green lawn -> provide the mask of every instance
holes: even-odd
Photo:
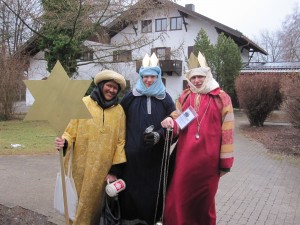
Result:
[[[0,121],[0,155],[23,154],[36,154],[55,153],[54,142],[56,135],[48,123],[43,121],[31,121],[15,120],[10,121]],[[13,148],[10,144],[18,144],[22,147]]]

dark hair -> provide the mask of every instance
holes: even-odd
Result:
[[[118,84],[115,80],[111,79],[112,80],[104,80],[100,82],[99,82],[97,86],[102,90],[103,87],[105,83],[109,82],[110,81],[114,81],[116,83],[117,83],[118,87],[118,94],[121,90],[121,87],[119,83]],[[103,85],[100,85],[101,84]]]

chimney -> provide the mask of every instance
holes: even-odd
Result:
[[[192,11],[195,11],[195,5],[193,4],[187,4],[186,3],[185,8]]]

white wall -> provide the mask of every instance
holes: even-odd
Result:
[[[196,37],[201,28],[203,28],[211,39],[211,41],[214,45],[216,43],[218,35],[215,29],[210,24],[205,21],[198,21],[200,20],[190,16],[184,20],[188,23],[186,32],[184,25],[182,26],[182,30],[176,30],[170,31],[168,26],[168,31],[162,32],[155,32],[155,18],[167,18],[168,24],[171,17],[179,17],[180,15],[177,9],[171,9],[168,11],[158,10],[154,12],[152,10],[145,14],[143,20],[152,19],[152,33],[141,33],[141,21],[138,21],[137,25],[138,31],[137,29],[138,35],[135,34],[131,24],[111,39],[112,44],[120,44],[124,42],[124,35],[130,34],[132,40],[136,40],[141,38],[145,38],[149,40],[152,40],[160,37],[152,43],[132,52],[133,60],[140,60],[144,57],[146,53],[150,55],[151,53],[151,48],[158,47],[171,47],[171,51],[177,50],[179,55],[173,58],[174,59],[183,60],[183,71],[181,76],[179,76],[175,73],[171,76],[164,74],[163,76],[166,80],[166,87],[167,91],[175,101],[177,99],[183,88],[184,72],[188,69],[187,65],[188,53],[188,46],[193,46]],[[135,73],[136,69],[134,65],[131,71],[127,71],[123,73],[126,76],[130,76]],[[182,48],[178,49],[180,45]]]
[[[48,71],[46,70],[47,64],[47,63],[44,59],[44,54],[43,52],[39,52],[32,58],[30,60],[28,71],[27,75],[29,80],[41,80],[49,75]],[[27,88],[26,90],[26,106],[29,106],[33,104],[34,100],[34,99],[29,90]]]
[[[145,14],[143,20],[152,19],[152,33],[141,33],[141,21],[137,21],[138,35],[136,35],[131,24],[111,39],[111,45],[118,45],[123,44],[123,49],[134,49],[135,46],[131,43],[135,40],[151,40],[155,39],[155,41],[141,48],[132,51],[132,62],[120,63],[112,63],[112,57],[108,58],[108,63],[103,65],[96,64],[81,65],[78,69],[78,75],[75,79],[91,79],[100,71],[104,68],[111,69],[124,75],[125,79],[130,80],[131,88],[134,86],[138,78],[138,75],[136,71],[136,60],[142,60],[146,53],[150,55],[151,53],[151,49],[157,47],[171,47],[171,52],[176,50],[177,56],[170,59],[182,60],[183,71],[181,77],[174,73],[170,76],[163,74],[163,76],[166,80],[166,86],[167,92],[172,96],[173,100],[177,99],[182,90],[184,77],[184,72],[188,69],[187,65],[188,53],[188,46],[193,46],[196,36],[202,27],[210,38],[212,45],[217,42],[218,35],[214,27],[209,22],[190,16],[184,20],[187,22],[187,32],[183,24],[182,30],[170,31],[168,26],[168,31],[162,32],[155,32],[155,18],[167,18],[168,24],[171,17],[179,17],[180,15],[177,9],[174,8],[167,11],[159,9],[155,11],[152,10]],[[28,70],[29,79],[41,79],[49,74],[46,70],[46,63],[43,59],[43,53],[38,53],[35,57],[31,59],[29,71]],[[105,47],[106,51],[110,51],[110,46],[92,42],[86,40],[85,44],[94,50],[96,55],[101,56],[105,52],[100,49]],[[31,105],[34,100],[31,94],[27,90],[26,95],[26,104]],[[243,60],[247,61],[249,56],[248,51],[244,50],[242,54]],[[128,44],[126,44],[126,40],[128,40]]]
[[[135,84],[138,77],[138,75],[135,71],[135,62],[131,62],[127,63],[112,63],[101,65],[94,63],[78,66],[78,74],[72,79],[85,80],[89,80],[93,79],[96,74],[104,69],[111,69],[124,75],[125,79],[130,81],[131,84]],[[49,76],[51,74],[46,70],[47,66],[47,62],[44,59],[44,52],[40,52],[36,55],[30,59],[30,64],[28,70],[28,79],[33,80],[41,80]],[[26,105],[29,106],[33,104],[34,100],[33,96],[27,88],[26,91]]]

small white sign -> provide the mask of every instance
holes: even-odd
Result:
[[[197,114],[193,108],[194,107],[189,106],[184,112],[182,112],[180,116],[175,120],[178,125],[181,128],[179,129],[183,129],[191,122],[197,117]]]

